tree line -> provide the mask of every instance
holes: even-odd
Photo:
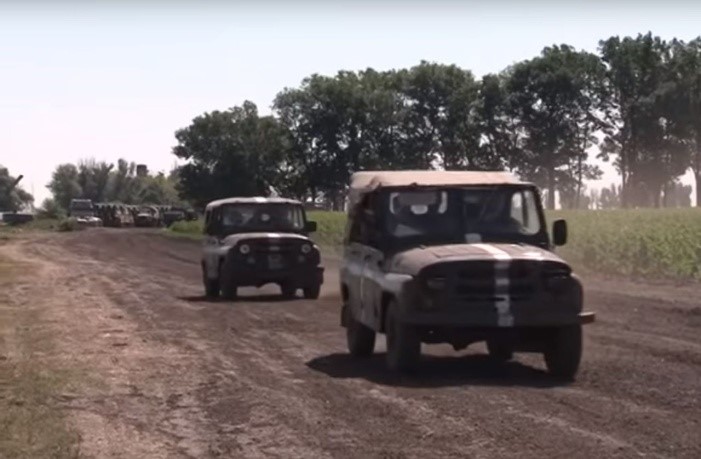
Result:
[[[542,187],[548,207],[554,208],[557,194],[563,208],[582,208],[601,199],[622,207],[678,205],[686,201],[679,177],[691,168],[696,180],[697,205],[701,205],[701,91],[701,39],[666,41],[650,33],[633,37],[612,37],[601,41],[597,53],[577,50],[567,45],[548,46],[537,56],[512,65],[499,73],[476,78],[471,71],[456,66],[423,62],[411,68],[385,71],[339,71],[335,76],[311,75],[295,88],[284,88],[275,98],[270,116],[261,116],[255,104],[248,101],[229,110],[206,112],[175,133],[177,143],[172,152],[186,163],[178,169],[180,196],[198,206],[224,196],[264,195],[273,192],[315,202],[320,197],[338,205],[342,201],[351,172],[366,169],[429,169],[509,170]],[[601,177],[601,170],[592,163],[590,153],[612,163],[622,178],[614,200],[609,190],[597,197],[585,189],[585,181]]]
[[[176,189],[177,173],[174,171],[167,175],[160,173],[153,175],[144,167],[120,158],[116,164],[90,159],[80,160],[77,164],[67,163],[58,165],[52,174],[52,179],[47,186],[52,193],[52,197],[44,201],[42,208],[49,215],[56,216],[68,209],[71,200],[76,198],[89,199],[95,203],[102,202],[128,204],[175,205],[181,202]]]

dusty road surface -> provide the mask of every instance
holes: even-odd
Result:
[[[325,289],[319,301],[277,301],[277,288],[245,291],[238,302],[208,301],[202,297],[197,243],[167,238],[153,231],[96,229],[70,234],[35,234],[0,246],[5,256],[29,259],[37,268],[32,276],[21,278],[10,298],[43,307],[46,327],[58,332],[52,357],[57,364],[76,369],[82,380],[74,391],[57,397],[81,437],[81,452],[88,457],[282,457],[286,458],[369,457],[583,457],[701,457],[701,289],[694,286],[653,285],[586,276],[586,303],[598,313],[598,322],[586,328],[585,355],[577,382],[558,386],[546,375],[540,356],[520,355],[507,365],[490,364],[481,345],[458,354],[447,347],[425,347],[421,374],[413,377],[391,376],[383,365],[384,339],[380,337],[377,357],[358,362],[347,358],[343,329],[339,327],[336,263],[329,259]]]

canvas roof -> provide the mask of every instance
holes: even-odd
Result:
[[[424,170],[414,171],[364,171],[354,173],[351,177],[351,189],[373,189],[381,187],[426,186],[442,186],[516,184],[523,183],[512,173],[500,171],[428,171]]]
[[[277,197],[233,197],[213,201],[207,204],[206,208],[209,209],[217,206],[229,204],[292,204],[301,205],[301,202],[295,200]]]
[[[364,194],[382,187],[439,187],[462,186],[527,184],[520,180],[512,173],[500,171],[443,171],[421,170],[413,171],[407,170],[405,171],[363,171],[352,174],[350,181],[349,199],[352,205]]]

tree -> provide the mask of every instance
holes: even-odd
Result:
[[[578,182],[576,196],[581,196],[581,178],[591,179],[596,178],[600,172],[595,168],[585,166],[587,148],[596,142],[591,132],[600,122],[597,113],[602,98],[599,94],[601,86],[598,79],[603,73],[596,64],[596,56],[583,52],[578,52],[566,45],[562,45],[544,49],[539,57],[515,65],[509,72],[506,86],[508,94],[507,113],[511,120],[516,147],[508,159],[509,164],[522,175],[547,189],[547,207],[553,209],[555,205],[555,193],[557,189],[566,190]]]
[[[189,161],[179,169],[180,182],[177,188],[182,198],[191,200],[201,206],[214,199],[230,196],[244,196],[267,195],[269,188],[280,175],[280,163],[286,148],[286,132],[274,117],[259,117],[255,104],[247,101],[240,107],[235,107],[226,111],[214,111],[195,118],[190,126],[175,132],[178,145],[173,148],[173,152],[177,157]]]
[[[673,71],[671,44],[649,33],[635,38],[627,37],[623,39],[612,37],[600,43],[602,58],[607,66],[607,80],[611,96],[606,112],[612,128],[608,131],[601,156],[606,160],[611,154],[616,156],[615,165],[622,177],[622,206],[637,205],[660,205],[663,188],[685,172],[689,165],[689,148],[681,133],[677,100],[674,89],[676,78]]]
[[[63,217],[65,215],[63,210],[56,201],[52,198],[46,198],[42,203],[41,207],[38,213],[40,217],[47,218],[51,218],[55,219]]]
[[[696,186],[696,206],[701,207],[701,36],[687,43],[675,39],[671,44],[672,50],[672,82],[670,90],[672,95],[671,100],[672,109],[677,116],[671,121],[676,122],[677,132],[685,141],[689,148],[690,159],[689,164],[694,175]]]
[[[34,199],[32,195],[23,190],[18,184],[18,179],[10,175],[9,170],[0,165],[0,210],[11,211],[16,211],[23,207],[32,203]]]
[[[406,137],[403,147],[411,151],[412,166],[423,168],[432,168],[435,163],[446,169],[481,169],[490,166],[479,155],[480,134],[476,117],[476,108],[479,98],[480,85],[475,80],[471,72],[452,65],[448,66],[422,61],[419,65],[399,73],[402,81],[401,93],[407,112],[404,122],[403,131]]]
[[[71,200],[82,197],[83,191],[79,181],[79,175],[78,168],[72,164],[67,163],[58,165],[52,174],[52,178],[50,182],[47,186],[51,192],[56,203],[64,210],[68,209],[70,204]]]

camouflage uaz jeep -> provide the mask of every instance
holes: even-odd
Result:
[[[320,249],[308,238],[308,234],[316,230],[316,223],[307,221],[305,210],[300,202],[281,198],[229,198],[208,203],[205,212],[205,238],[201,263],[204,285],[207,296],[222,296],[227,299],[235,299],[238,287],[254,286],[258,287],[270,283],[279,284],[284,296],[289,298],[294,297],[298,289],[302,289],[305,298],[313,299],[318,298],[323,280],[323,269],[320,265]]]
[[[551,244],[538,191],[534,185],[518,181],[513,175],[503,172],[400,171],[396,172],[359,172],[352,175],[349,199],[349,217],[344,240],[344,254],[340,275],[343,302],[341,321],[347,332],[347,346],[353,356],[367,356],[374,352],[376,333],[386,334],[388,368],[395,370],[411,370],[419,360],[422,343],[450,343],[457,351],[475,342],[486,341],[490,356],[506,362],[516,352],[543,352],[548,370],[558,377],[572,379],[578,370],[582,351],[582,324],[595,320],[594,313],[584,313],[582,285],[567,263],[553,252],[553,246],[565,244],[568,235],[565,220],[554,221]]]

